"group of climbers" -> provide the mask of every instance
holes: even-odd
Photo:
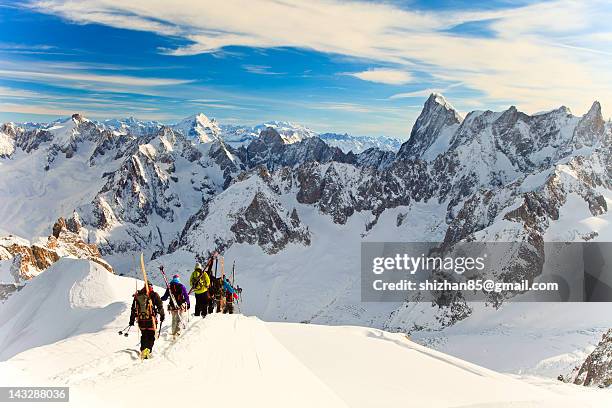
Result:
[[[233,286],[229,279],[223,274],[223,259],[221,259],[222,265],[222,272],[220,278],[213,274],[213,263],[218,260],[217,254],[213,253],[204,268],[198,261],[189,279],[190,291],[181,283],[179,274],[175,274],[169,283],[161,266],[160,268],[166,282],[167,287],[164,295],[160,297],[154,290],[151,283],[136,292],[132,304],[129,326],[133,326],[136,320],[141,333],[141,358],[149,358],[156,339],[157,326],[162,324],[165,318],[163,301],[169,300],[168,309],[172,317],[171,334],[175,337],[181,335],[181,330],[187,327],[185,323],[191,306],[189,295],[193,292],[196,300],[194,316],[200,316],[205,317],[215,311],[219,313],[234,313],[234,301],[238,300],[243,288]]]

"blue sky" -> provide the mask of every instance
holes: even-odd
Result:
[[[64,0],[0,1],[0,121],[43,121],[79,112],[96,119],[127,116],[171,122],[200,111],[225,123],[254,124],[270,120],[287,120],[310,126],[315,130],[407,137],[427,95],[433,91],[441,92],[462,112],[478,109],[503,109],[513,104],[529,113],[566,105],[581,115],[595,99],[612,104],[612,32],[608,26],[612,16],[612,7],[603,2],[553,1],[546,2],[496,1],[415,1],[351,2],[336,0],[181,0],[170,2],[143,0]]]

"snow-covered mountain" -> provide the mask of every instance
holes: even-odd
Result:
[[[332,147],[339,147],[345,154],[352,151],[355,155],[371,148],[376,148],[384,151],[397,152],[401,145],[401,140],[383,136],[356,136],[347,134],[331,133],[325,133],[319,134],[306,126],[284,121],[271,121],[252,126],[225,124],[218,123],[215,119],[211,119],[202,113],[198,113],[182,120],[175,124],[170,125],[174,130],[195,141],[206,143],[221,139],[227,144],[235,148],[246,146],[251,142],[259,138],[261,132],[269,128],[275,129],[286,144],[292,144],[315,136],[319,137]],[[96,123],[106,129],[123,134],[131,133],[138,136],[153,133],[159,130],[164,124],[156,121],[142,121],[131,117],[123,119],[111,119]],[[45,127],[45,124],[20,124],[18,125],[28,129]],[[2,144],[0,139],[0,153]]]
[[[74,210],[80,217],[86,241],[96,245],[118,273],[133,274],[133,256],[143,250],[151,268],[162,263],[169,269],[184,273],[217,249],[228,259],[236,260],[240,285],[258,295],[245,298],[244,311],[267,320],[362,325],[403,332],[438,330],[440,336],[485,312],[459,299],[453,305],[404,302],[373,304],[361,303],[360,244],[364,241],[440,241],[446,249],[461,241],[508,241],[518,243],[517,250],[493,275],[497,280],[520,266],[520,254],[545,259],[543,241],[611,241],[609,205],[612,201],[612,125],[605,121],[597,101],[584,116],[575,116],[565,107],[532,116],[511,107],[503,112],[475,111],[462,118],[440,94],[428,98],[407,142],[396,153],[377,148],[347,153],[314,135],[295,141],[269,126],[248,142],[235,147],[224,137],[203,139],[183,130],[199,127],[198,117],[184,129],[162,126],[147,134],[116,132],[77,115],[42,128],[26,128],[6,123],[0,130],[4,154],[0,160],[0,229],[30,239],[46,233],[59,216],[71,217]],[[528,279],[538,279],[541,264],[519,269]],[[570,340],[558,349],[567,354]],[[492,304],[498,305],[508,299],[491,299]]]
[[[224,140],[235,147],[246,145],[258,138],[261,132],[269,128],[275,129],[282,138],[285,143],[289,144],[297,142],[317,135],[317,133],[311,129],[302,125],[284,121],[271,121],[253,126],[229,125],[221,125],[221,129]]]
[[[172,126],[173,129],[188,138],[196,141],[200,143],[208,143],[214,141],[219,140],[221,131],[219,126],[215,119],[210,119],[202,113],[197,114],[186,118]]]
[[[155,121],[144,121],[131,117],[122,119],[110,119],[99,122],[99,125],[106,129],[122,134],[126,134],[130,133],[134,135],[141,136],[156,132],[163,126],[162,123]]]
[[[419,159],[430,160],[435,159],[438,155],[447,151],[451,143],[451,139],[457,130],[463,119],[451,104],[440,94],[434,93],[428,98],[420,115],[417,119],[414,125],[409,139],[401,148],[398,153],[398,156],[409,159]]]
[[[361,153],[369,149],[374,148],[384,151],[397,152],[403,143],[398,139],[382,136],[356,136],[347,134],[329,133],[323,133],[318,136],[331,146],[340,148],[343,152],[347,153],[351,151],[356,154]]]

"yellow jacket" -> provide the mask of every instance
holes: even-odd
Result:
[[[190,284],[193,289],[195,294],[201,294],[206,292],[210,286],[210,278],[208,274],[202,270],[196,269],[191,275],[190,280]]]

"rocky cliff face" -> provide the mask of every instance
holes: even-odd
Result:
[[[284,166],[293,167],[302,163],[315,161],[323,163],[333,161],[345,162],[349,160],[346,155],[338,148],[331,147],[317,137],[313,137],[307,138],[295,143],[286,143],[282,136],[273,128],[267,128],[261,132],[260,137],[251,142],[246,148],[242,147],[237,151],[240,158],[250,169],[264,164],[269,170],[274,170]]]
[[[205,204],[200,211],[190,218],[180,236],[171,246],[171,250],[184,249],[191,251],[204,258],[211,252],[215,250],[222,252],[235,243],[255,245],[260,247],[265,253],[274,254],[282,250],[290,243],[308,246],[311,238],[307,227],[301,223],[299,215],[295,208],[285,208],[279,201],[276,192],[272,190],[266,181],[271,177],[264,167],[257,169],[242,182],[236,182],[226,190]]]
[[[594,350],[587,358],[570,380],[575,384],[589,386],[609,387],[612,383],[612,329],[604,333],[601,340]]]
[[[51,235],[40,239],[33,243],[25,239],[9,235],[0,237],[0,262],[10,263],[10,271],[14,282],[1,282],[19,284],[25,282],[38,274],[62,257],[72,257],[91,260],[101,265],[113,274],[113,269],[102,257],[96,245],[87,243],[82,239],[83,232],[79,215],[75,214],[69,219],[60,218],[53,226]]]
[[[397,156],[406,159],[434,159],[439,153],[443,153],[448,146],[450,138],[457,129],[463,119],[455,109],[446,100],[442,95],[434,93],[428,98],[420,115],[417,119],[410,135],[410,139],[402,145]]]

